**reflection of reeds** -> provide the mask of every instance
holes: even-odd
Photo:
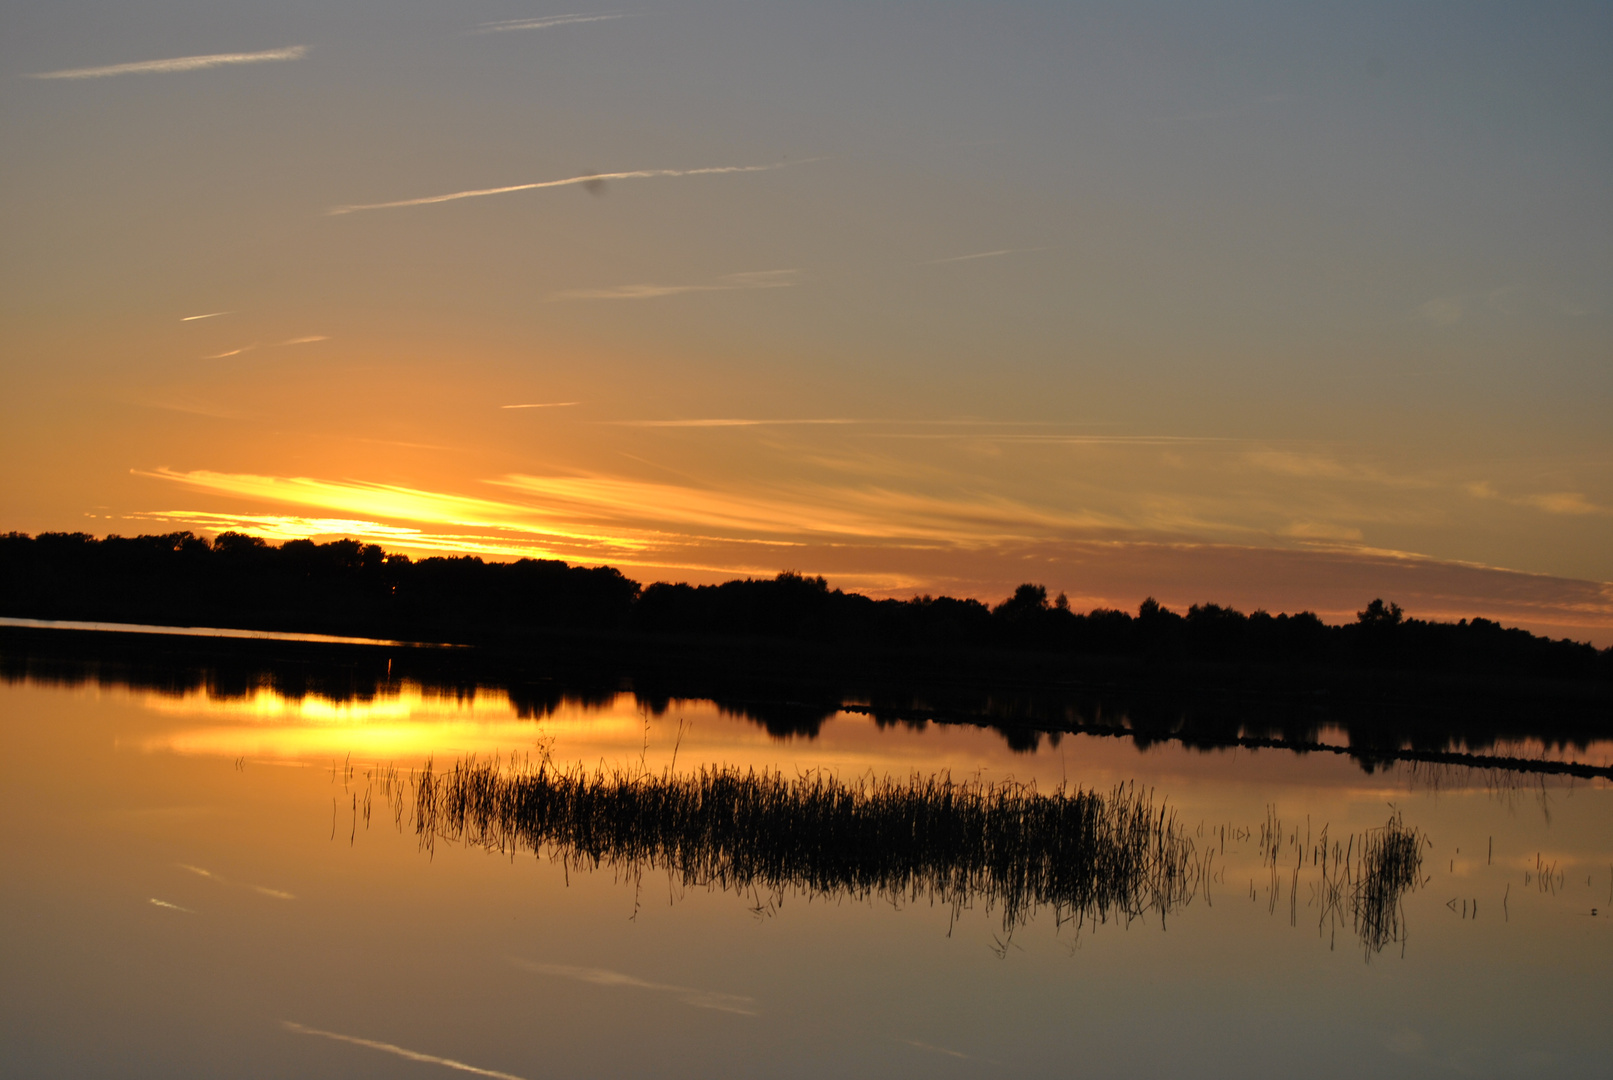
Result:
[[[1009,932],[1043,906],[1078,924],[1167,914],[1188,902],[1198,886],[1200,864],[1174,813],[1132,785],[1105,794],[1079,790],[1043,794],[1028,786],[935,777],[846,783],[820,772],[789,780],[781,774],[712,767],[690,774],[561,770],[547,764],[523,771],[472,759],[439,773],[429,765],[406,786],[394,771],[381,780],[397,804],[409,796],[422,846],[445,838],[508,854],[525,850],[547,855],[569,869],[607,866],[627,877],[662,868],[684,885],[781,898],[788,890],[807,895],[940,903],[958,912],[977,903],[1000,911]]]
[[[1405,943],[1404,895],[1418,886],[1426,837],[1416,827],[1407,827],[1398,812],[1381,828],[1368,830],[1341,844],[1335,840],[1330,846],[1324,834],[1319,848],[1310,855],[1321,870],[1320,892],[1322,912],[1319,926],[1335,928],[1347,918],[1369,957],[1391,942]]]

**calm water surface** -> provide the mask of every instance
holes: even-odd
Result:
[[[407,683],[364,701],[285,697],[267,689],[229,698],[23,681],[0,686],[0,728],[10,753],[0,887],[0,1035],[7,1075],[344,1077],[891,1076],[1553,1075],[1606,1077],[1613,1052],[1613,791],[1607,783],[1404,766],[1369,775],[1344,757],[1249,750],[1208,752],[1073,735],[1018,753],[989,729],[892,726],[841,713],[814,738],[779,738],[704,701],[675,702],[658,716],[630,695],[523,719],[502,692],[441,696]],[[445,840],[424,847],[413,825],[408,774],[430,760],[438,770],[468,756],[666,774],[719,765],[870,780],[951,777],[1104,791],[1134,783],[1170,809],[1195,855],[1193,895],[1139,918],[1073,921],[1046,907],[1007,927],[1000,907],[791,887],[775,893],[689,884],[664,870],[583,865],[528,850],[496,852]],[[1375,942],[1335,903],[1316,851],[1358,842],[1395,816],[1417,835],[1421,861],[1414,886],[1392,898],[1393,933]],[[1578,758],[1606,763],[1611,747],[1600,743]]]

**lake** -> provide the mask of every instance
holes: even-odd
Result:
[[[1605,779],[1397,762],[1368,771],[1349,757],[1069,734],[1012,741],[990,728],[834,713],[810,732],[781,732],[711,700],[642,699],[629,692],[548,695],[540,707],[499,687],[445,687],[399,678],[358,694],[289,693],[270,685],[194,685],[133,677],[45,677],[13,671],[0,686],[0,726],[9,754],[0,909],[0,1033],[8,1075],[345,1077],[886,1076],[1606,1075],[1613,1042],[1613,786]],[[1563,757],[1564,748],[1518,742],[1494,751],[1520,757]],[[1606,767],[1613,745],[1599,741],[1567,755]],[[679,807],[677,824],[655,817],[654,806]],[[713,817],[715,782],[733,797]]]

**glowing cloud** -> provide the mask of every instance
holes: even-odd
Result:
[[[226,315],[232,313],[227,311],[220,311],[211,313],[181,317],[180,322],[188,322],[202,320]]]
[[[497,529],[558,540],[587,543],[617,549],[635,546],[613,537],[576,532],[544,520],[553,518],[553,514],[530,506],[466,496],[429,492],[400,486],[351,481],[326,481],[303,477],[274,477],[245,474],[227,474],[201,470],[181,473],[165,468],[147,472],[135,470],[136,475],[171,481],[202,490],[270,501],[360,513],[372,518]]]
[[[70,69],[30,74],[24,77],[40,79],[85,79],[137,74],[176,73],[224,66],[275,61],[288,61],[302,59],[308,51],[306,46],[299,45],[253,53],[212,54],[128,63],[98,67]]]
[[[507,492],[508,498],[486,498],[374,483],[162,469],[137,474],[239,499],[333,510],[330,516],[300,517],[263,506],[236,513],[171,511],[141,515],[179,527],[233,529],[277,539],[347,536],[399,550],[556,558],[584,565],[610,564],[648,580],[770,575],[785,567],[832,575],[838,585],[897,596],[929,591],[997,600],[1020,581],[1041,579],[1092,606],[1131,606],[1149,592],[1174,605],[1205,600],[1286,611],[1309,606],[1329,617],[1349,617],[1372,595],[1393,596],[1421,617],[1488,616],[1563,633],[1572,627],[1613,627],[1613,584],[1515,573],[1367,545],[1357,502],[1324,499],[1304,506],[1275,496],[1258,517],[1238,516],[1215,498],[1165,490],[1150,492],[1144,506],[1121,504],[1103,484],[1083,484],[1060,494],[1056,503],[1016,498],[986,478],[892,473],[885,462],[818,454],[814,463],[836,475],[784,484],[775,476],[711,486],[614,474],[506,475],[481,481]],[[1327,461],[1292,456],[1266,462],[1304,482]],[[1215,473],[1260,468],[1239,449],[1232,454],[1204,455]],[[1541,508],[1581,515],[1589,501],[1560,495]],[[1113,468],[1125,446],[1093,450],[1099,468]],[[1395,490],[1364,469],[1362,477],[1375,493]],[[1426,491],[1412,486],[1406,498],[1426,502]],[[1214,596],[1204,595],[1205,581],[1217,582]],[[1174,453],[1169,444],[1146,453]]]
[[[428,205],[516,192],[579,185],[593,186],[605,181],[618,180],[763,172],[784,168],[783,163],[767,165],[709,167],[683,170],[670,169],[639,170],[611,173],[591,173],[556,180],[526,183],[486,189],[476,189],[419,198],[368,204],[353,204],[334,207],[326,212],[330,215],[341,215],[363,211]]]
[[[557,408],[575,406],[582,402],[566,402],[534,403],[500,405],[500,408],[513,410],[526,409]]]

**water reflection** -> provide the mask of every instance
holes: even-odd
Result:
[[[1598,698],[1533,698],[1514,687],[1502,693],[1359,678],[1341,687],[1289,684],[1269,672],[1222,672],[1209,682],[1192,682],[1183,673],[1096,671],[1092,682],[1073,685],[982,686],[962,674],[931,674],[909,686],[770,671],[744,675],[729,664],[715,671],[686,656],[665,664],[625,661],[592,652],[557,654],[546,661],[461,650],[335,646],[304,642],[257,642],[63,633],[0,627],[0,680],[130,688],[181,698],[192,709],[203,694],[212,709],[246,714],[296,714],[316,726],[341,721],[375,725],[370,748],[383,759],[411,753],[406,732],[378,730],[382,721],[428,715],[436,702],[476,724],[596,709],[620,709],[618,696],[631,692],[634,711],[658,717],[688,701],[705,701],[777,738],[816,738],[830,718],[845,711],[862,712],[881,728],[955,724],[994,728],[1010,750],[1028,754],[1068,733],[1125,738],[1141,746],[1175,743],[1199,750],[1265,748],[1345,755],[1368,773],[1406,761],[1613,779],[1613,748],[1607,740],[1607,704]],[[325,753],[335,747],[310,729],[292,753]],[[465,752],[488,744],[467,728],[452,747]]]
[[[239,694],[220,695],[207,688],[175,693],[146,692],[140,696],[141,705],[154,713],[194,722],[145,737],[141,749],[262,759],[317,760],[355,755],[364,760],[411,760],[443,752],[488,752],[533,745],[538,732],[505,693],[446,692],[407,683],[385,688],[369,698],[334,699],[317,694],[290,696],[270,687],[256,687]],[[631,720],[613,716],[602,723],[630,729]]]
[[[233,737],[239,754],[318,755],[350,750],[385,759],[446,750],[463,752],[529,744],[513,721],[584,712],[636,712],[657,718],[697,700],[755,725],[770,737],[816,739],[830,719],[847,712],[866,715],[879,727],[976,726],[996,730],[1010,750],[1030,754],[1070,733],[1126,739],[1141,748],[1170,742],[1198,750],[1273,749],[1341,755],[1370,773],[1406,762],[1589,778],[1613,778],[1613,744],[1607,742],[1605,712],[1561,709],[1542,714],[1502,697],[1478,707],[1466,697],[1445,695],[1356,706],[1325,694],[1147,683],[1001,689],[936,679],[921,690],[762,676],[713,679],[662,670],[632,674],[592,656],[557,674],[490,661],[471,650],[337,649],[293,641],[270,647],[259,642],[152,644],[127,634],[89,640],[17,637],[0,633],[0,681],[70,686],[93,685],[147,690],[152,708],[236,716],[261,727],[262,720],[303,721],[305,728],[276,735],[209,732],[170,749],[222,754]],[[425,749],[413,741],[411,723],[460,724],[448,743]],[[330,728],[345,725],[359,733],[358,746],[333,737]]]
[[[1160,923],[1198,899],[1210,905],[1214,884],[1225,885],[1226,830],[1202,848],[1168,805],[1132,783],[1103,792],[1061,787],[1045,794],[1029,784],[953,780],[950,774],[846,781],[821,771],[789,778],[777,772],[715,767],[690,772],[557,768],[549,760],[516,768],[468,757],[443,770],[366,769],[364,796],[352,795],[367,825],[376,795],[390,804],[396,826],[413,832],[427,853],[443,840],[504,855],[537,854],[573,873],[603,869],[638,886],[646,874],[664,873],[679,888],[733,893],[759,914],[775,913],[789,897],[942,906],[956,919],[967,909],[1000,914],[1004,950],[1015,931],[1045,909],[1059,931],[1157,917]],[[1261,828],[1258,851],[1272,878],[1266,891],[1273,912],[1287,889],[1291,922],[1298,924],[1302,884],[1331,945],[1347,925],[1369,956],[1405,939],[1403,896],[1418,886],[1426,837],[1394,815],[1384,827],[1342,837],[1291,835],[1273,813]],[[349,767],[343,784],[358,778]]]
[[[384,659],[350,666],[102,665],[93,679],[47,680],[36,666],[0,689],[0,733],[19,769],[0,793],[9,817],[1,892],[11,1009],[0,1033],[14,1071],[29,1074],[212,1073],[246,1046],[264,1075],[311,1075],[335,1068],[480,1068],[512,1075],[893,1075],[996,1061],[1020,1075],[1064,1075],[1075,1060],[1097,1075],[1178,1075],[1214,1058],[1272,1071],[1348,1062],[1338,1073],[1411,1076],[1550,1052],[1554,1074],[1602,1075],[1613,860],[1608,782],[1423,764],[1365,773],[1346,757],[1067,734],[1020,753],[993,727],[836,710],[811,737],[771,734],[749,703],[813,701],[748,686],[717,704],[610,680],[503,682],[387,675]],[[1109,821],[1128,780],[1142,853],[1129,863],[1122,829],[1079,831],[1081,820]],[[943,799],[948,775],[958,788],[1009,793],[1002,801]],[[520,786],[542,767],[550,775],[541,799]],[[436,800],[418,807],[428,757]],[[366,971],[362,994],[331,970]]]

